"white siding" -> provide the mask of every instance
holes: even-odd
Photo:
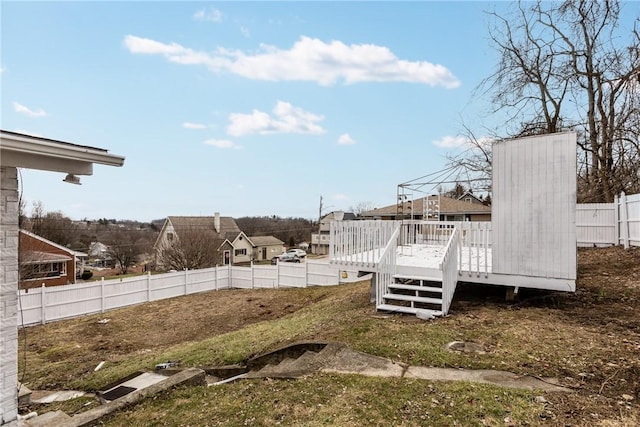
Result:
[[[18,339],[17,335],[18,281],[18,193],[17,172],[15,167],[1,167],[0,172],[0,312],[0,424],[11,422],[17,418],[17,390],[18,374],[17,353]]]
[[[555,134],[515,139],[495,143],[493,147],[493,191],[492,216],[493,238],[493,273],[575,280],[577,267],[576,238],[576,137],[574,133]]]

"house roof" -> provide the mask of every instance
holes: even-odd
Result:
[[[213,240],[223,240],[228,239],[233,240],[241,231],[232,217],[226,217],[220,216],[220,228],[217,233],[215,229],[215,217],[211,216],[204,217],[202,216],[170,216],[166,218],[171,224],[175,232],[179,237],[181,233],[196,231],[205,234]]]
[[[283,245],[284,243],[279,239],[273,236],[253,236],[249,237],[250,241],[255,245],[253,246],[266,246]]]
[[[31,169],[52,171],[82,175],[92,175],[94,163],[112,166],[123,166],[125,158],[117,155],[109,154],[107,150],[19,133],[0,130],[0,157],[2,166],[21,167]]]
[[[470,191],[466,191],[464,194],[457,198],[457,200],[464,201],[465,199],[470,197],[475,200],[475,203],[482,204],[482,200],[475,195],[471,192]]]
[[[24,250],[21,254],[20,264],[40,264],[54,262],[62,262],[71,261],[72,258],[64,255],[51,253],[43,251]]]
[[[42,242],[50,246],[52,246],[58,249],[66,252],[71,255],[76,256],[86,256],[87,254],[80,252],[72,250],[66,247],[49,240],[26,230],[20,229],[19,231],[25,235]]]
[[[196,229],[211,230],[215,231],[215,217],[211,216],[169,216],[168,218],[176,232],[182,229]],[[220,216],[220,234],[235,233],[236,236],[241,231],[232,217],[228,217]]]
[[[440,214],[491,214],[491,207],[474,203],[454,199],[444,196],[440,196],[439,210]],[[397,213],[397,205],[395,204],[362,213],[361,216],[367,217],[384,216],[395,216]],[[413,200],[413,211],[416,213],[422,213],[424,209],[425,197]],[[409,205],[407,204],[404,206],[409,210]]]
[[[351,212],[335,211],[327,214],[321,219],[326,220],[339,220],[350,220],[354,220],[357,216]]]

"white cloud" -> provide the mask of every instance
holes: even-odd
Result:
[[[244,26],[241,26],[240,29],[241,34],[246,38],[250,38],[251,36],[250,32],[248,28]]]
[[[219,47],[213,52],[196,51],[175,43],[168,44],[127,34],[123,42],[132,54],[153,54],[162,55],[171,62],[182,64],[204,65],[214,72],[227,71],[254,80],[277,81],[312,81],[322,85],[332,85],[340,81],[348,84],[364,82],[404,82],[456,88],[460,85],[459,81],[445,66],[424,61],[410,61],[400,59],[387,47],[370,44],[347,44],[335,40],[328,43],[318,39],[302,36],[288,51],[273,46],[262,44],[259,51],[253,54],[246,54],[241,51]]]
[[[339,145],[351,145],[356,144],[356,142],[350,135],[345,133],[339,137],[338,142]]]
[[[0,73],[3,73],[7,70],[6,67],[2,66],[0,66]]]
[[[469,142],[468,138],[461,136],[445,136],[432,142],[434,145],[441,148],[456,148],[461,147],[465,145]]]
[[[341,201],[346,201],[350,200],[348,196],[344,194],[338,193],[339,194],[335,194],[332,196],[332,200]]]
[[[240,149],[243,147],[234,143],[233,141],[221,139],[209,139],[204,141],[204,144],[213,146],[217,148],[226,149]]]
[[[213,8],[207,9],[202,9],[198,11],[193,15],[193,19],[200,21],[208,21],[218,23],[222,22],[223,18],[223,14],[220,10]]]
[[[228,134],[234,136],[240,136],[254,134],[292,133],[299,134],[322,134],[326,131],[317,123],[325,119],[324,117],[303,110],[287,102],[279,101],[272,111],[273,115],[257,110],[253,110],[252,114],[232,113],[229,117],[230,122],[227,129]]]
[[[13,102],[14,111],[19,112],[17,113],[25,114],[31,117],[42,117],[47,116],[47,112],[42,109],[40,109],[36,111],[32,110],[25,106],[17,102]]]
[[[207,127],[206,125],[198,123],[187,122],[183,122],[182,126],[187,129],[191,129],[196,130],[206,129]]]

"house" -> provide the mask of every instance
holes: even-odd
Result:
[[[252,253],[253,253],[253,261],[261,261],[270,260],[274,257],[284,252],[284,242],[273,236],[252,236],[249,238],[253,245]]]
[[[480,205],[485,205],[485,202],[469,191],[466,191],[464,194],[457,198],[457,200],[466,202],[473,203]]]
[[[19,258],[18,250],[19,234],[18,219],[19,205],[18,182],[18,168],[57,172],[67,174],[63,181],[77,184],[80,180],[78,175],[93,175],[93,164],[99,164],[118,167],[124,165],[124,157],[110,154],[107,150],[18,133],[0,130],[0,213],[0,236],[0,276],[2,280],[0,284],[0,373],[0,425],[14,423],[18,416],[18,312]]]
[[[84,258],[88,254],[77,252],[25,230],[20,230],[19,237],[19,289],[25,289],[44,286],[56,286],[76,283],[76,278],[80,276],[84,270]]]
[[[234,260],[234,250],[233,241],[241,242],[240,235],[241,231],[232,217],[221,217],[217,211],[213,216],[167,216],[154,246],[157,269],[200,268],[232,264]],[[243,259],[244,255],[240,252],[238,258]]]
[[[232,264],[247,263],[252,261],[253,253],[253,249],[254,245],[244,232],[240,232],[231,240],[228,239],[225,241],[230,243],[232,251],[233,251]]]
[[[110,268],[114,268],[117,262],[109,251],[109,247],[101,242],[91,242],[89,246],[88,256],[90,264],[95,267]]]
[[[475,196],[472,197],[463,195],[462,198],[457,200],[452,198],[440,195],[427,196],[411,201],[407,201],[401,204],[397,204],[391,205],[365,212],[360,215],[360,219],[370,220],[374,219],[387,220],[413,219],[418,220],[461,221],[491,221],[491,207],[483,205]],[[429,218],[425,218],[425,207],[428,207],[427,214]]]
[[[330,223],[333,221],[347,221],[356,219],[356,215],[352,212],[334,211],[321,218],[319,226],[319,233],[313,233],[311,237],[311,253],[319,255],[329,255],[330,231]]]

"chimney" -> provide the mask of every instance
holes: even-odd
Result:
[[[214,217],[214,227],[216,232],[219,233],[220,231],[220,214],[219,212],[215,212]]]

